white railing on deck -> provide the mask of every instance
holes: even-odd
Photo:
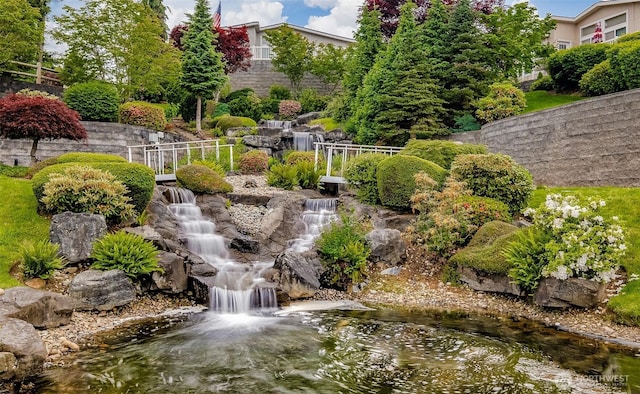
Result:
[[[220,140],[215,139],[213,140],[207,140],[184,142],[169,143],[128,146],[128,158],[129,162],[135,162],[134,157],[138,158],[142,157],[143,163],[153,169],[156,175],[156,179],[162,179],[164,180],[175,179],[175,173],[179,166],[191,164],[192,160],[204,160],[207,155],[211,152],[215,152],[216,161],[220,162],[220,154],[222,149],[229,149],[229,167],[233,171],[233,145],[229,144],[220,144]]]
[[[251,47],[252,53],[252,60],[271,60],[273,56],[272,52],[272,48],[269,46],[253,46]]]
[[[342,177],[346,163],[350,158],[355,157],[363,153],[379,153],[391,155],[398,153],[404,148],[400,147],[343,144],[317,142],[315,145],[315,170],[318,171],[320,156],[320,152],[322,151],[326,160],[326,176],[330,178],[333,164],[334,156],[341,161],[339,176]]]

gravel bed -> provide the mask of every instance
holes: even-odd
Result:
[[[232,220],[239,232],[247,235],[256,236],[259,232],[263,218],[269,211],[265,206],[256,206],[240,204],[231,205],[228,210]]]

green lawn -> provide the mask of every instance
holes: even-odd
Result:
[[[580,198],[597,197],[601,198],[607,202],[606,206],[602,208],[602,215],[606,217],[619,216],[621,224],[626,231],[627,253],[622,264],[629,275],[634,274],[640,275],[640,203],[640,188],[602,187],[563,187],[561,188],[543,188],[536,190],[530,203],[530,207],[538,207],[544,200],[546,195],[550,193],[560,193],[564,195],[572,194]],[[615,312],[619,321],[636,325],[640,325],[640,280],[629,283],[623,290],[621,294],[611,299],[608,305],[611,310]]]
[[[584,99],[585,97],[574,95],[566,95],[550,93],[545,91],[533,91],[525,93],[527,105],[523,113],[529,113],[570,103]]]
[[[0,288],[5,288],[20,285],[18,281],[9,275],[9,271],[16,259],[16,253],[23,241],[32,240],[48,239],[49,227],[49,220],[38,215],[36,210],[37,204],[29,180],[13,178],[0,175],[0,195],[2,199],[0,206],[0,250]]]

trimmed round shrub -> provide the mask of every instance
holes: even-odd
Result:
[[[269,157],[266,152],[258,150],[252,150],[243,154],[241,158],[239,163],[239,167],[240,171],[244,174],[260,174],[268,169],[268,159]]]
[[[596,65],[604,61],[607,57],[607,51],[611,46],[605,43],[582,45],[565,50],[555,52],[549,57],[547,67],[554,84],[555,91],[577,91],[579,88],[579,82],[583,75]]]
[[[143,212],[151,199],[155,185],[155,174],[151,168],[142,164],[132,163],[120,163],[116,162],[110,163],[98,163],[86,162],[84,165],[106,171],[114,175],[116,179],[122,182],[128,190],[126,196],[130,197],[136,213],[139,214]],[[32,188],[37,200],[39,204],[39,210],[44,210],[44,206],[41,201],[44,194],[44,184],[48,182],[50,175],[54,173],[62,173],[66,168],[79,165],[77,163],[63,163],[49,166],[44,168],[33,176],[32,181]]]
[[[315,151],[292,151],[287,153],[285,157],[285,163],[288,164],[294,165],[302,161],[314,163],[315,161]]]
[[[279,106],[281,101],[280,99],[270,98],[266,98],[261,101],[261,111],[263,115],[268,114],[273,115],[278,114],[279,110]]]
[[[126,196],[128,190],[122,182],[117,180],[115,176],[108,172],[101,170],[84,166],[75,165],[64,169],[62,173],[53,173],[49,176],[49,180],[44,184],[43,196],[41,200],[45,207],[46,213],[57,214],[68,211],[78,213],[87,213],[103,215],[109,224],[117,224],[135,216],[134,207],[130,202],[130,198]]]
[[[56,163],[67,163],[72,162],[77,163],[100,162],[106,163],[107,162],[128,162],[125,158],[116,155],[100,153],[74,152],[69,153],[56,157]]]
[[[634,89],[640,87],[640,69],[638,66],[638,60],[640,57],[640,40],[633,40],[614,45],[608,53],[610,61],[611,75],[616,78],[621,90],[628,89]]]
[[[163,272],[162,268],[158,265],[158,251],[152,242],[146,240],[141,236],[123,231],[108,234],[94,243],[91,258],[95,261],[90,268],[101,270],[110,270],[117,269],[122,271],[128,276],[132,278],[136,278],[156,272]]]
[[[163,109],[165,115],[165,119],[167,122],[178,116],[180,109],[179,105],[175,104],[167,103],[157,103],[153,105],[155,105]]]
[[[537,79],[531,84],[530,89],[532,91],[550,91],[554,90],[554,88],[553,79],[548,74]]]
[[[506,118],[517,115],[523,112],[526,106],[526,101],[524,93],[518,88],[509,83],[494,83],[489,88],[489,95],[478,100],[476,114],[477,118],[485,122],[489,122]]]
[[[207,167],[211,169],[222,177],[226,177],[226,171],[224,167],[219,163],[215,161],[211,160],[195,160],[190,163],[196,165],[202,165]]]
[[[490,221],[498,221],[511,222],[512,216],[507,205],[500,201],[490,198],[471,195],[469,196],[462,196],[457,199],[455,205],[455,209],[459,210],[470,224],[474,226],[479,227]]]
[[[291,90],[286,87],[279,85],[272,85],[269,90],[269,98],[275,99],[279,101],[280,100],[290,100],[292,96],[291,95]]]
[[[250,118],[257,122],[262,116],[262,108],[259,99],[252,100],[252,96],[245,96],[243,97],[239,97],[233,100],[228,102],[229,111],[233,116]]]
[[[212,126],[221,129],[224,133],[228,128],[241,127],[256,127],[257,123],[252,119],[244,117],[224,115],[217,118],[212,119]]]
[[[118,111],[120,103],[120,98],[116,87],[104,82],[94,81],[90,82],[75,84],[64,91],[64,102],[72,109],[76,110],[85,121],[118,122]]]
[[[228,103],[238,98],[245,97],[249,96],[251,94],[255,94],[254,90],[250,88],[244,88],[232,92],[225,96],[221,101]]]
[[[199,165],[188,165],[179,168],[176,172],[176,177],[178,186],[183,187],[192,191],[195,193],[212,194],[230,192],[233,190],[232,186],[227,182],[217,173],[205,166]]]
[[[145,102],[138,101],[134,101],[123,104],[120,106],[119,115],[120,123],[139,126],[154,130],[164,130],[167,123],[164,110],[157,105]]]
[[[414,175],[420,172],[424,172],[439,184],[443,183],[448,171],[433,162],[416,157],[403,155],[394,155],[380,162],[377,169],[377,184],[380,201],[382,205],[399,210],[408,210],[411,206],[410,200],[416,189]]]
[[[279,116],[283,119],[292,119],[300,113],[302,109],[301,105],[298,101],[292,100],[282,100],[279,104]]]
[[[451,167],[451,177],[459,181],[465,182],[467,188],[472,190],[476,196],[493,198],[504,203],[509,207],[509,211],[512,215],[518,213],[526,206],[534,188],[531,174],[523,167],[515,162],[511,157],[500,154],[466,154],[457,156]]]
[[[361,202],[368,204],[374,205],[379,203],[377,176],[377,170],[379,163],[388,158],[387,155],[380,153],[365,153],[351,159],[346,163],[345,175],[345,179],[349,184],[357,189],[356,194],[356,198]]]
[[[433,162],[446,169],[449,169],[455,157],[461,154],[483,154],[488,153],[486,146],[482,145],[466,144],[442,140],[410,140],[399,154],[418,157]]]
[[[610,62],[608,59],[600,63],[584,74],[579,83],[580,88],[585,95],[590,96],[598,96],[613,93],[622,90],[619,82],[619,78],[612,72]]]

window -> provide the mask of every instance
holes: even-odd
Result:
[[[571,43],[568,41],[558,41],[557,44],[557,49],[559,50],[563,50],[568,49],[571,47]]]
[[[591,25],[581,29],[581,36],[583,37],[588,36],[592,36],[594,33],[596,28],[596,24],[592,24],[594,25]]]
[[[624,28],[620,28],[616,30],[615,31],[615,36],[616,38],[621,36],[627,33],[626,28],[627,27],[622,27]]]
[[[626,13],[610,18],[606,20],[604,25],[605,29],[611,27],[624,23],[628,20],[625,18],[627,17]]]
[[[605,33],[605,41],[609,41],[614,39],[616,36],[614,31],[610,31]]]

